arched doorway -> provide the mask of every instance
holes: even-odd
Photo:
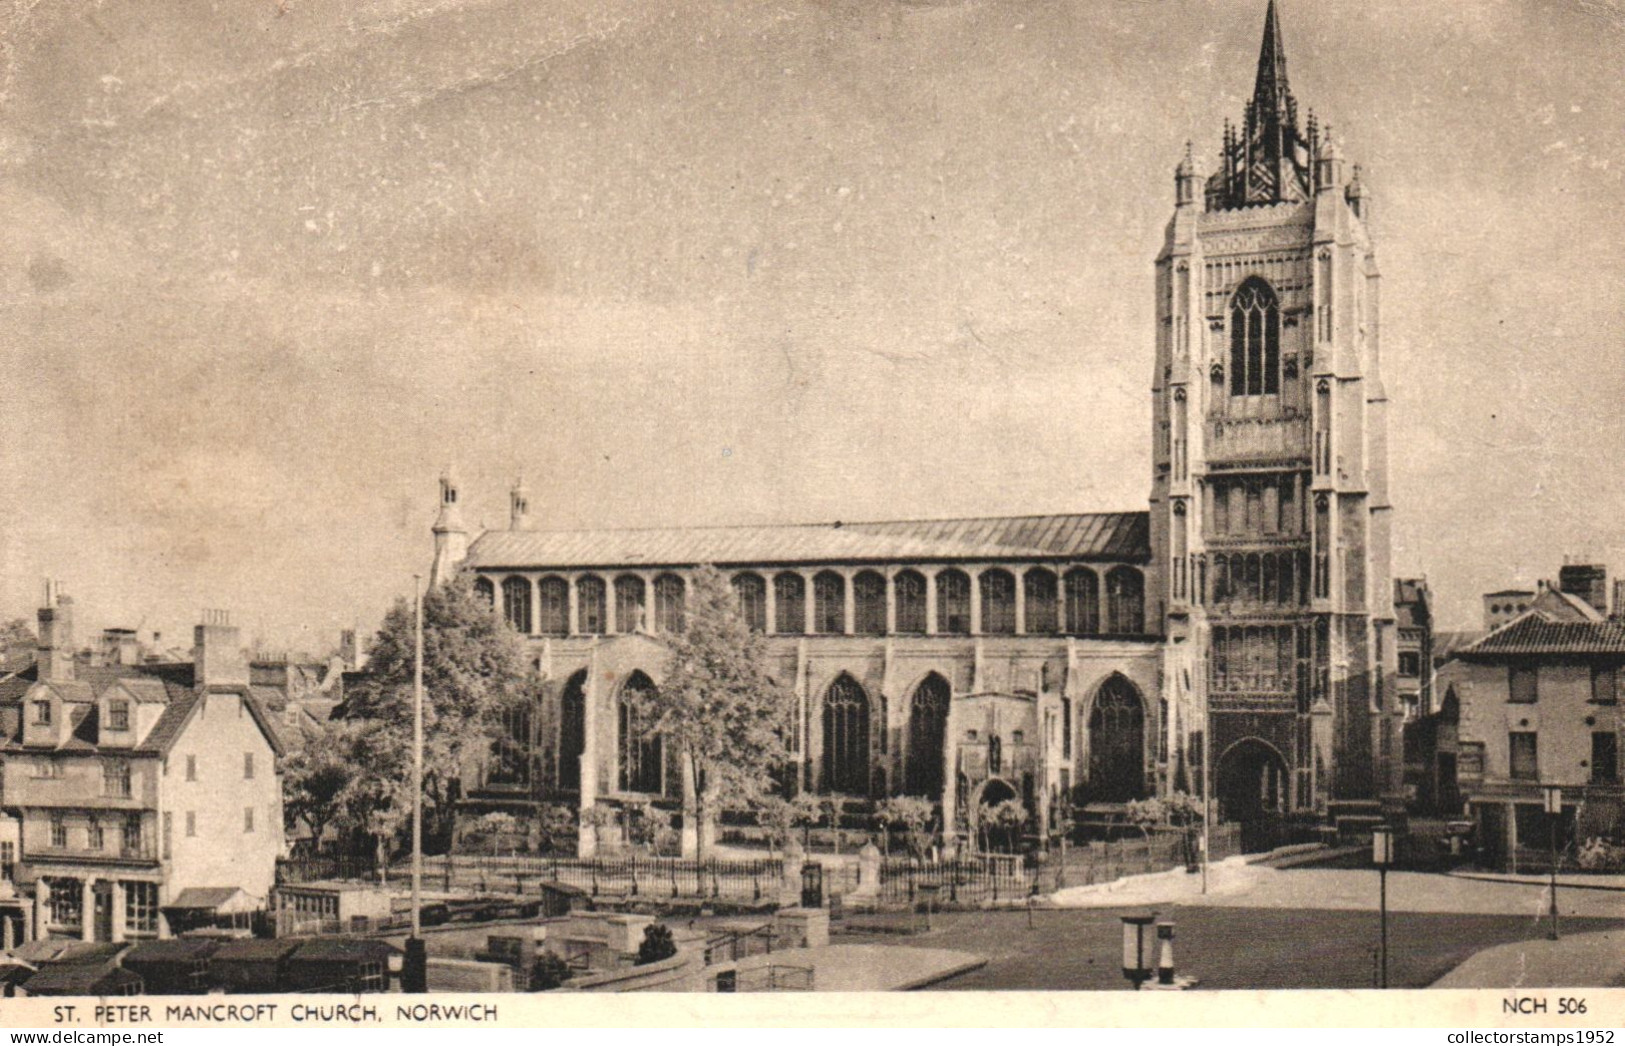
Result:
[[[1089,796],[1096,801],[1121,802],[1143,798],[1145,793],[1145,715],[1143,702],[1136,687],[1123,676],[1114,674],[1102,684],[1096,695],[1089,722]]]
[[[995,813],[1009,802],[1020,808],[1023,816],[1030,816],[1015,788],[1003,779],[991,778],[982,785],[976,806],[976,828],[983,851],[1013,853],[1017,851],[1026,823],[1013,823],[1002,819]]]
[[[932,673],[916,687],[910,703],[907,740],[905,783],[907,794],[924,797],[936,802],[943,789],[945,731],[950,699],[949,683],[939,675]]]
[[[580,790],[581,760],[585,744],[585,695],[586,671],[582,670],[573,674],[566,683],[561,696],[558,758],[556,786],[560,791],[575,792]]]
[[[1243,851],[1254,852],[1269,848],[1272,841],[1271,826],[1287,809],[1288,775],[1286,762],[1274,747],[1256,738],[1248,738],[1230,746],[1219,758],[1216,768],[1215,795],[1219,802],[1219,819],[1241,823]]]

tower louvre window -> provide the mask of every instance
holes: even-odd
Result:
[[[1279,393],[1280,349],[1280,327],[1279,308],[1275,292],[1262,280],[1254,277],[1243,284],[1232,300],[1230,314],[1231,357],[1230,364],[1230,391],[1233,396],[1273,395]]]

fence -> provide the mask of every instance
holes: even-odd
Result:
[[[913,905],[924,896],[933,896],[939,904],[980,904],[1023,899],[1030,895],[1035,880],[1033,870],[1024,867],[1020,858],[1009,856],[984,856],[951,861],[919,862],[909,859],[888,859],[881,866],[880,903],[884,906]]]
[[[280,859],[276,863],[276,884],[285,885],[327,880],[362,880],[375,881],[380,878],[380,869],[375,859],[369,856],[345,855],[319,856],[306,855]]]
[[[557,857],[453,855],[425,859],[425,877],[430,886],[449,892],[465,891],[520,895],[541,893],[542,883],[555,882],[575,887],[594,897],[610,896],[662,900],[677,898],[756,902],[777,900],[783,883],[783,861],[774,859],[744,861],[638,857],[588,859]]]

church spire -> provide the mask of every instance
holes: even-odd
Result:
[[[1246,108],[1239,135],[1232,139],[1227,133],[1220,170],[1208,186],[1209,207],[1223,209],[1306,200],[1310,194],[1310,151],[1298,128],[1297,107],[1288,83],[1284,42],[1275,0],[1269,0],[1258,60],[1254,92]]]

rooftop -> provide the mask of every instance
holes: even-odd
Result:
[[[1463,658],[1512,655],[1625,654],[1625,620],[1557,620],[1539,611],[1529,611],[1459,652]]]
[[[1054,559],[1145,561],[1149,556],[1149,515],[1145,512],[1124,512],[875,522],[551,531],[507,530],[485,532],[472,543],[467,562],[477,568],[560,568],[818,563],[941,560]]]

